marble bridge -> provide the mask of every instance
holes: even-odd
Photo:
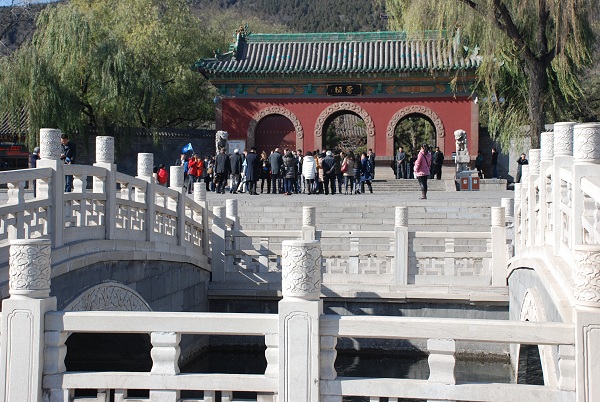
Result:
[[[196,187],[192,198],[183,191],[183,168],[171,167],[169,188],[152,183],[153,154],[139,154],[136,178],[116,172],[113,137],[97,137],[95,165],[64,165],[60,159],[60,130],[42,129],[39,168],[0,173],[0,185],[8,186],[6,202],[0,203],[0,290],[2,305],[0,356],[0,401],[233,401],[237,400],[341,402],[347,396],[362,396],[374,401],[412,399],[432,401],[598,401],[600,392],[600,344],[600,124],[555,123],[553,132],[542,133],[541,149],[529,150],[530,166],[524,166],[522,183],[515,185],[514,199],[505,197],[499,205],[482,206],[488,225],[477,230],[450,231],[414,224],[420,209],[410,204],[394,205],[389,220],[394,223],[346,229],[341,222],[327,226],[319,212],[323,207],[306,204],[287,214],[300,220],[290,228],[250,228],[235,199],[210,208],[202,185]],[[334,366],[339,343],[346,339],[412,340],[428,353],[429,379],[339,377]],[[415,300],[435,290],[437,300],[507,302],[508,318],[455,318],[332,314],[323,308],[328,298],[370,293],[388,300]],[[67,338],[79,333],[145,334],[150,340],[150,371],[71,371],[65,364]],[[455,376],[456,355],[473,343],[493,345],[509,355],[516,374],[524,344],[537,346],[543,372],[543,385],[460,382]],[[263,374],[180,373],[180,362],[201,349],[214,335],[259,337],[264,340],[267,368]],[[278,300],[276,313],[238,313],[210,312],[207,293],[237,293],[255,297],[252,286],[273,291]],[[74,192],[64,193],[64,175],[74,175]],[[457,214],[448,204],[431,202],[431,209]],[[148,390],[147,397],[131,397],[132,390]],[[92,390],[95,396],[80,397],[77,390]],[[24,189],[35,180],[36,197]],[[239,399],[237,392],[253,393],[253,399]],[[202,392],[202,397],[185,397],[190,390]]]

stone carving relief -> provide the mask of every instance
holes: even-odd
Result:
[[[574,258],[576,265],[574,272],[574,296],[578,304],[600,307],[600,248],[592,246],[584,248],[580,247],[575,249]]]
[[[396,207],[395,220],[395,226],[400,227],[400,226],[405,227],[409,226],[408,225],[408,207]]]
[[[51,265],[51,246],[49,240],[12,240],[9,252],[9,290],[10,294],[22,294],[34,297],[40,296],[47,297],[50,291]]]
[[[182,166],[170,166],[170,187],[173,188],[179,188],[183,187],[184,183],[184,167]]]
[[[315,226],[316,224],[316,208],[314,207],[303,207],[302,214],[302,218],[303,226]]]
[[[60,139],[61,135],[61,131],[57,129],[40,129],[40,158],[43,159],[57,160],[61,158],[60,157],[62,150]]]
[[[315,135],[320,138],[323,134],[323,131],[326,120],[333,114],[337,112],[344,111],[352,112],[361,117],[365,124],[366,131],[368,136],[373,137],[375,136],[375,128],[374,123],[371,117],[363,108],[356,104],[351,102],[340,102],[332,105],[323,110],[317,119],[315,126]]]
[[[554,132],[541,132],[541,160],[548,161],[553,159],[554,153]]]
[[[596,123],[589,123],[587,124],[579,124],[574,127],[573,148],[573,155],[575,160],[584,161],[589,161],[600,160],[600,124]]]
[[[151,309],[141,295],[130,288],[118,282],[107,282],[94,286],[86,290],[64,308],[65,311],[151,311]]]
[[[529,152],[529,171],[530,175],[539,175],[540,173],[541,151],[540,149],[530,149]]]
[[[300,139],[304,137],[304,132],[301,124],[299,120],[296,115],[289,110],[285,108],[277,106],[272,106],[261,110],[257,114],[253,116],[248,128],[247,135],[249,139],[253,139],[255,135],[255,131],[257,126],[261,119],[269,115],[282,115],[286,117],[291,121],[294,126],[297,138]]]
[[[573,131],[575,123],[567,122],[554,123],[554,155],[566,155],[570,156],[573,152]]]
[[[108,136],[97,136],[96,139],[96,162],[105,163],[114,163],[114,137]]]
[[[152,177],[154,164],[154,155],[151,153],[138,153],[137,164],[137,177]]]
[[[282,292],[284,297],[287,296],[298,297],[310,300],[318,299],[321,291],[321,254],[320,243],[317,241],[284,241],[282,244]]]
[[[404,108],[394,114],[389,123],[386,132],[388,138],[393,138],[395,129],[397,125],[404,117],[415,114],[425,115],[433,124],[435,128],[437,134],[440,138],[445,136],[445,132],[443,123],[441,119],[434,111],[427,107],[419,105],[413,105]]]

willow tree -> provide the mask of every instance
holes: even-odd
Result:
[[[34,138],[40,127],[57,127],[70,132],[86,127],[95,127],[100,131],[107,127],[144,127],[148,128],[181,127],[213,117],[212,93],[200,74],[193,72],[190,67],[198,57],[201,50],[202,27],[190,12],[186,0],[72,0],[47,7],[38,18],[36,31],[31,42],[23,46],[11,56],[0,59],[0,109],[16,117],[25,109],[30,116],[30,138]]]
[[[559,108],[575,103],[582,93],[577,74],[579,70],[591,62],[591,46],[594,36],[590,28],[592,20],[598,16],[599,0],[444,0],[387,0],[386,4],[392,25],[395,29],[412,30],[430,29],[453,32],[467,51],[471,52],[478,48],[483,61],[478,70],[478,85],[475,90],[488,114],[490,132],[506,144],[526,134],[531,138],[532,147],[539,148],[539,138],[547,118],[552,120]]]

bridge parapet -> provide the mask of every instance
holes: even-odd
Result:
[[[600,387],[594,379],[600,377],[600,370],[595,363],[600,355],[599,341],[600,335],[600,123],[575,124],[569,121],[554,124],[554,132],[541,133],[541,150],[530,150],[529,156],[530,166],[523,166],[522,184],[515,184],[515,259],[509,262],[510,273],[511,317],[518,320],[518,309],[535,311],[536,320],[575,323],[574,368],[576,375],[577,401],[592,401],[600,398]],[[540,348],[541,360],[554,361],[547,366],[561,366],[561,360],[552,354],[556,351]],[[546,370],[544,381],[554,381]],[[528,300],[535,300],[534,306],[527,306]]]
[[[205,401],[221,392],[222,398],[230,398],[235,391],[255,392],[257,401],[342,401],[344,396],[365,396],[376,402],[393,398],[411,398],[431,400],[543,400],[553,402],[574,400],[572,378],[563,378],[561,383],[543,386],[512,384],[458,382],[455,376],[456,342],[528,343],[569,348],[573,343],[573,324],[528,322],[509,322],[501,320],[368,316],[340,316],[323,314],[322,301],[319,296],[321,255],[319,240],[284,242],[284,297],[279,303],[278,314],[182,313],[116,311],[74,312],[56,311],[56,299],[47,295],[51,280],[49,242],[30,240],[11,245],[11,271],[22,281],[11,280],[11,297],[3,302],[0,378],[11,384],[0,387],[0,401],[25,401],[42,400],[68,402],[76,400],[73,396],[76,389],[97,389],[98,400],[106,400],[113,391],[117,400],[125,400],[130,390],[149,390],[150,401],[179,401],[183,390],[203,390]],[[337,339],[342,338],[421,339],[428,341],[429,379],[410,379],[339,377],[334,365]],[[183,334],[265,336],[267,368],[263,374],[179,373],[180,339]],[[68,371],[65,362],[67,351],[66,341],[70,334],[81,332],[104,333],[150,333],[152,369],[148,372]],[[45,258],[27,258],[41,253]],[[31,277],[28,272],[40,273]]]
[[[0,292],[5,296],[8,278],[7,269],[9,241],[16,239],[30,239],[41,238],[50,240],[55,264],[85,257],[95,252],[124,251],[123,244],[139,245],[145,242],[140,249],[130,248],[132,260],[136,251],[153,250],[171,255],[178,261],[185,260],[209,270],[208,249],[206,198],[200,191],[192,200],[183,190],[183,172],[178,169],[172,171],[170,187],[164,187],[154,182],[152,175],[153,154],[139,154],[137,178],[117,172],[117,167],[114,163],[114,138],[97,136],[96,151],[97,161],[93,166],[65,164],[60,159],[60,130],[41,129],[41,158],[38,162],[38,168],[0,172],[0,184],[8,187],[6,202],[0,205],[0,245],[0,282]],[[65,175],[73,176],[72,192],[65,192]],[[27,183],[35,181],[36,192],[32,198],[25,188]],[[89,247],[83,245],[75,247],[86,242]]]

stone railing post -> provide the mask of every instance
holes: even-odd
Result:
[[[319,318],[323,311],[323,306],[320,298],[321,286],[321,251],[320,242],[315,240],[287,240],[282,242],[282,289],[283,299],[278,303],[279,325],[279,383],[278,402],[297,402],[320,401],[320,361]]]
[[[514,183],[514,219],[513,223],[514,231],[514,251],[515,255],[522,250],[521,244],[523,235],[522,221],[523,223],[522,214],[522,183]]]
[[[9,289],[10,297],[2,302],[0,365],[0,377],[4,382],[5,386],[0,387],[0,401],[5,402],[19,401],[28,402],[42,401],[42,376],[44,365],[45,324],[44,319],[45,313],[56,309],[56,297],[50,297],[51,263],[51,241],[46,239],[11,240],[9,263]]]
[[[267,365],[264,375],[269,378],[278,378],[279,372],[279,347],[278,343],[279,339],[279,335],[275,333],[269,333],[265,335],[265,344],[266,348],[265,353],[265,357]],[[263,394],[265,395],[259,393],[257,396],[257,401],[261,402],[263,401],[267,401],[271,402],[276,401],[276,395],[270,394]]]
[[[514,215],[515,207],[515,202],[513,198],[501,198],[501,207],[503,207],[505,212],[506,227],[507,235],[507,252],[508,258],[514,257],[515,237],[515,213]]]
[[[573,135],[574,127],[576,123],[572,122],[559,122],[554,124],[554,155],[553,178],[554,183],[553,188],[552,201],[553,213],[552,211],[554,232],[553,237],[554,254],[558,256],[560,249],[562,230],[562,214],[560,209],[561,203],[561,182],[559,174],[561,168],[571,169],[573,162]]]
[[[529,201],[528,204],[528,228],[527,233],[528,239],[528,245],[531,246],[537,245],[538,223],[538,203],[537,196],[538,192],[536,189],[536,182],[539,178],[540,174],[540,156],[541,154],[540,149],[530,149],[529,152],[528,178],[527,197]]]
[[[573,134],[573,168],[572,185],[571,244],[578,245],[583,243],[583,237],[582,218],[584,214],[584,198],[581,188],[581,179],[584,177],[600,177],[600,123],[575,124]]]
[[[574,284],[575,315],[574,319],[576,328],[575,341],[576,390],[576,402],[590,402],[596,400],[600,397],[600,384],[597,380],[600,376],[600,366],[598,362],[600,358],[600,280],[600,245],[579,245],[573,250],[575,263],[573,276]]]
[[[492,257],[492,286],[506,286],[507,253],[506,242],[507,238],[507,234],[505,222],[505,211],[503,207],[491,207],[491,217]]]
[[[226,199],[226,218],[233,221],[230,226],[229,225],[227,230],[236,231],[240,229],[239,217],[238,210],[238,201],[235,199]],[[240,240],[232,236],[227,245],[227,250],[239,249]],[[233,268],[233,261],[234,259],[232,255],[225,255],[225,270]]]
[[[173,332],[154,332],[150,334],[152,346],[151,353],[153,364],[150,374],[157,375],[174,376],[180,373],[178,362],[180,354],[180,348],[179,344],[181,339],[181,335]],[[179,401],[180,392],[177,390],[150,390],[150,400],[158,402],[175,402]]]
[[[96,162],[94,166],[103,167],[106,171],[106,176],[103,180],[98,177],[94,177],[93,188],[95,193],[106,193],[105,212],[105,239],[114,239],[116,227],[115,225],[116,207],[116,175],[117,169],[114,163],[114,137],[106,136],[96,136]]]
[[[184,186],[184,170],[183,166],[170,166],[170,173],[169,188],[170,188],[178,192],[177,200],[173,200],[169,198],[169,209],[176,211],[177,221],[176,227],[177,239],[177,246],[184,246],[185,230],[185,203],[187,195]]]
[[[552,207],[552,197],[551,190],[556,177],[553,176],[553,172],[549,172],[553,166],[554,148],[554,132],[542,132],[540,137],[541,141],[540,181],[539,196],[539,220],[538,224],[540,229],[540,244],[545,245],[552,244],[553,234],[553,221],[548,221],[552,216],[552,211],[548,209]]]
[[[312,206],[303,206],[302,213],[302,240],[316,240],[316,207]]]
[[[408,282],[408,250],[409,246],[408,241],[408,207],[404,206],[397,206],[395,209],[394,245],[394,256],[395,254],[394,263],[395,267],[394,272],[396,284],[406,285]]]
[[[531,229],[531,221],[533,218],[531,215],[531,210],[535,207],[531,205],[533,202],[531,198],[531,188],[532,186],[530,182],[530,168],[527,164],[522,167],[521,194],[521,213],[522,231],[521,242],[522,249],[531,245],[531,239],[530,235]]]
[[[154,155],[151,153],[138,153],[137,162],[137,175],[136,177],[147,182],[146,192],[136,191],[136,201],[146,203],[146,241],[153,241],[154,237],[156,217],[155,186],[153,175],[154,161]]]
[[[211,233],[211,243],[212,247],[211,256],[212,281],[217,282],[221,282],[225,281],[225,264],[226,260],[225,256],[226,246],[226,235],[225,212],[225,208],[221,206],[215,206],[213,209],[213,215]]]
[[[203,182],[196,185],[194,185],[193,195],[194,201],[202,207],[202,216],[200,217],[202,222],[202,230],[203,254],[208,257],[209,255],[209,235],[208,206],[206,198],[206,189]]]
[[[37,163],[37,167],[50,167],[53,171],[52,176],[48,181],[44,180],[38,180],[37,186],[37,190],[40,195],[46,195],[50,200],[52,207],[49,218],[49,227],[48,231],[51,235],[52,243],[52,247],[61,247],[64,243],[63,235],[64,229],[65,216],[63,208],[64,186],[64,163],[60,158],[62,150],[60,141],[61,131],[57,129],[52,129],[44,128],[40,130],[40,159]]]

